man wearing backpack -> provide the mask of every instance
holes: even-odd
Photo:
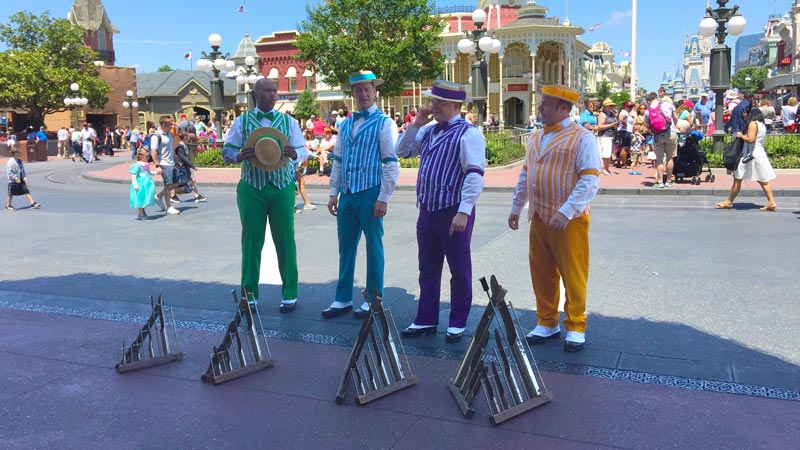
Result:
[[[671,180],[673,168],[673,159],[677,150],[677,133],[674,125],[677,121],[677,117],[673,103],[659,101],[656,92],[650,92],[646,98],[648,105],[646,120],[654,135],[653,149],[656,155],[656,163],[657,177],[653,187],[661,188],[673,186]],[[666,169],[666,180],[664,177]]]

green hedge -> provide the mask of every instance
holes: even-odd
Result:
[[[769,156],[770,161],[773,167],[777,169],[800,168],[800,135],[766,135],[764,141],[764,146]],[[722,154],[713,152],[713,138],[707,137],[699,142],[699,149],[706,152],[707,158],[711,167],[723,167],[722,160]],[[725,141],[726,145],[731,140],[731,136],[726,136]]]
[[[222,154],[221,149],[217,148],[213,148],[196,154],[194,163],[199,167],[237,167],[237,164],[230,164],[224,161]]]

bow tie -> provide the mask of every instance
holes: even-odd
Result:
[[[449,122],[445,122],[443,123],[437,123],[434,127],[434,133],[438,133],[446,131],[450,128],[450,124]]]
[[[261,119],[266,118],[273,122],[275,116],[275,112],[276,111],[272,110],[267,113],[262,113],[264,112],[258,111],[256,112],[256,116],[258,120],[263,120]]]
[[[366,119],[370,114],[368,110],[366,110],[362,111],[356,112],[352,114],[353,118],[353,120],[357,120],[361,118]]]
[[[546,134],[552,132],[557,132],[561,130],[562,128],[560,122],[552,125],[545,125],[544,128],[544,133]]]

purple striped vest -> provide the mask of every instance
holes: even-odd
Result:
[[[420,153],[420,163],[416,188],[417,196],[417,206],[422,205],[429,211],[437,211],[458,204],[463,184],[466,174],[462,169],[459,159],[461,139],[464,134],[472,125],[462,119],[450,125],[448,129],[440,133],[435,143],[431,145],[435,127],[429,127],[423,136]]]

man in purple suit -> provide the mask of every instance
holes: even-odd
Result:
[[[445,342],[457,342],[462,337],[472,302],[472,272],[470,242],[475,219],[475,204],[484,186],[485,152],[485,140],[478,130],[460,116],[461,103],[469,100],[462,85],[440,80],[435,82],[431,90],[423,92],[430,100],[430,106],[422,107],[411,124],[398,142],[396,151],[399,157],[420,156],[417,186],[417,204],[420,211],[417,226],[420,296],[417,315],[413,323],[401,332],[402,337],[409,338],[436,333],[438,323],[443,262],[446,257],[452,277],[450,281],[451,309]],[[436,125],[427,125],[431,114],[436,121]]]

